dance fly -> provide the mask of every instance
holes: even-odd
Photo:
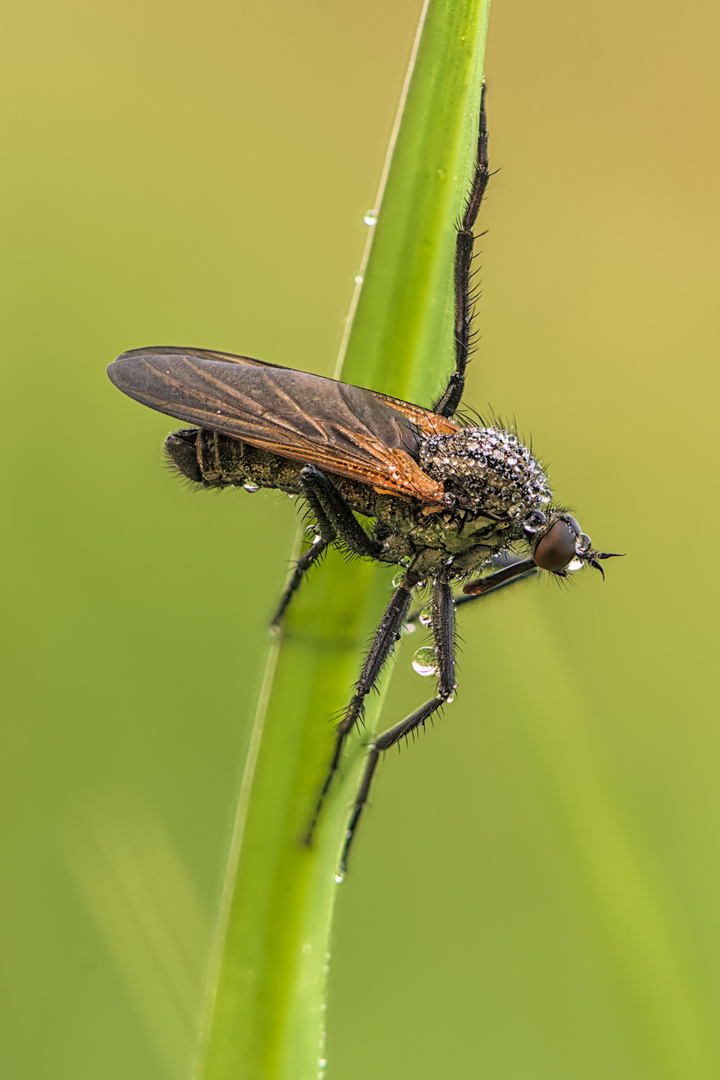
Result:
[[[562,577],[587,565],[596,569],[613,554],[596,551],[574,517],[555,502],[542,464],[516,434],[497,423],[470,425],[454,418],[463,396],[473,310],[470,282],[475,223],[488,180],[487,133],[483,91],[476,162],[471,188],[457,232],[454,269],[455,315],[455,368],[440,398],[431,410],[366,389],[246,357],[193,348],[157,347],[124,352],[107,370],[117,388],[143,404],[193,426],[170,434],[165,445],[171,461],[186,478],[206,488],[235,487],[275,489],[304,497],[314,520],[315,540],[299,560],[277,611],[277,625],[305,573],[331,544],[356,555],[402,568],[349,702],[336,731],[334,749],[307,838],[309,843],[317,818],[341,760],[345,739],[363,717],[366,697],[375,685],[408,617],[414,592],[431,585],[432,673],[438,678],[434,696],[370,742],[362,782],[350,814],[340,869],[344,873],[350,847],[381,753],[425,724],[455,694],[454,619],[456,606],[541,571]]]

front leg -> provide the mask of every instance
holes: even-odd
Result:
[[[516,561],[516,560],[490,574],[471,583],[464,588],[464,594],[454,597],[454,605],[455,609],[481,599],[489,595],[519,582],[528,580],[540,572],[536,564],[531,560]],[[407,625],[412,626],[418,621],[422,611],[418,608],[410,613],[407,620]]]

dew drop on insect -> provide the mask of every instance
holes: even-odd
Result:
[[[362,275],[357,275],[354,277],[354,281],[356,285],[360,285],[363,283],[364,279]]]
[[[417,673],[422,676],[432,676],[438,673],[438,667],[436,654],[432,647],[427,646],[421,648],[416,651],[412,659],[412,666]]]
[[[418,619],[422,626],[429,627],[432,625],[432,610],[430,606],[426,606],[420,613]]]
[[[402,625],[402,633],[407,634],[411,634],[415,633],[416,629],[415,623],[407,622]]]
[[[573,572],[581,569],[584,563],[583,559],[575,558],[570,562],[566,568],[569,571]]]
[[[336,884],[340,884],[343,882],[344,878],[344,873],[342,872],[338,872],[335,876],[334,880]]]
[[[260,490],[259,485],[255,485],[250,483],[244,483],[243,486],[244,490],[249,493],[254,493]]]
[[[401,585],[405,575],[403,571],[399,571],[401,572],[396,573],[391,582],[393,588],[397,588]]]
[[[453,703],[454,699],[454,694],[450,694],[445,700],[445,704],[449,704]]]
[[[377,221],[378,214],[376,209],[372,209],[367,211],[363,218],[364,223],[369,226],[374,226]]]

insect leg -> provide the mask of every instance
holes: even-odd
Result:
[[[340,864],[341,874],[346,870],[349,851],[360,818],[366,804],[376,767],[381,754],[420,727],[424,727],[426,721],[451,698],[455,691],[454,628],[454,603],[451,587],[447,582],[440,580],[434,586],[432,598],[432,624],[438,670],[437,694],[399,723],[377,736],[370,745],[363,778],[357,795],[348,826]]]
[[[366,557],[375,558],[381,550],[381,545],[369,535],[361,525],[330,479],[316,466],[307,466],[301,470],[299,485],[301,493],[307,500],[314,515],[322,538],[329,544],[338,538],[355,554]]]
[[[375,686],[385,663],[400,636],[401,629],[404,624],[411,601],[411,590],[417,582],[417,577],[407,573],[402,584],[396,589],[384,613],[375,634],[356,686],[355,691],[342,719],[337,727],[334,750],[306,837],[306,843],[310,843],[323,804],[339,765],[345,740],[356,724],[362,722],[366,696]]]
[[[380,545],[366,533],[327,476],[315,466],[307,466],[301,471],[299,486],[313,513],[319,532],[314,543],[302,555],[283,594],[271,623],[271,630],[277,630],[287,609],[305,574],[338,536],[352,552],[362,556],[373,557],[380,551]]]
[[[314,542],[299,558],[292,575],[280,600],[270,626],[271,631],[278,630],[292,597],[299,587],[303,578],[312,565],[320,558],[327,549],[329,543],[321,536],[316,536]]]
[[[533,564],[527,566],[524,561],[511,564],[482,579],[478,579],[478,584],[482,584],[482,589],[479,588],[471,593],[454,597],[454,603],[455,609],[480,599],[492,592],[496,592],[518,582],[527,580],[539,572],[539,568]],[[409,626],[416,623],[421,613],[420,608],[410,613],[407,620]],[[509,576],[511,566],[515,572]]]
[[[470,603],[478,600],[486,596],[490,593],[494,593],[522,581],[526,581],[539,572],[537,568],[531,568],[524,573],[513,578],[488,585],[483,591],[467,595],[462,595],[455,598],[455,605],[456,609]]]
[[[491,591],[520,579],[525,578],[539,569],[533,559],[529,558],[511,563],[487,576],[470,582],[463,587],[463,594],[471,596],[484,595]]]
[[[465,371],[470,350],[471,338],[470,328],[473,315],[473,295],[471,289],[471,271],[475,236],[474,227],[489,178],[488,157],[488,138],[485,109],[485,87],[483,86],[481,97],[477,153],[473,180],[457,232],[454,273],[455,309],[455,368],[445,390],[434,408],[435,412],[448,417],[453,416],[461,401],[465,383]]]

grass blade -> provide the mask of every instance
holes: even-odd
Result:
[[[217,949],[210,976],[198,1080],[307,1080],[323,1072],[324,1011],[331,921],[337,888],[335,877],[350,805],[358,783],[366,739],[355,741],[327,801],[312,850],[300,842],[330,753],[332,729],[327,719],[342,709],[357,673],[361,651],[386,602],[392,569],[331,557],[292,605],[281,641],[272,645],[242,788],[219,922]],[[474,159],[488,9],[487,0],[433,0],[424,8],[406,94],[376,225],[342,365],[343,380],[428,404],[452,368],[452,270],[454,234],[450,224],[459,216]],[[381,696],[373,700],[366,719],[370,731],[377,725]]]

